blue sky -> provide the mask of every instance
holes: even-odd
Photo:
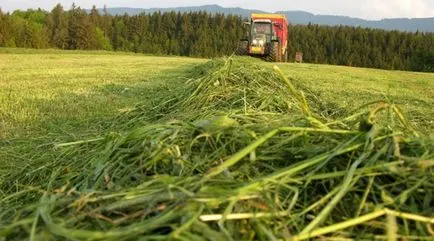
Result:
[[[89,8],[94,4],[101,7],[106,4],[109,7],[132,7],[139,8],[162,7],[195,6],[207,4],[218,4],[227,7],[240,7],[252,9],[257,9],[269,11],[290,10],[302,10],[318,14],[342,15],[370,19],[375,19],[405,17],[411,18],[420,17],[434,17],[434,0],[295,0],[271,0],[267,1],[261,0],[195,0],[115,0],[75,0],[76,4],[84,8]],[[40,7],[46,9],[51,9],[55,4],[59,2],[67,8],[71,6],[73,1],[59,0],[0,0],[0,8],[7,11],[12,11],[16,9],[23,9]]]

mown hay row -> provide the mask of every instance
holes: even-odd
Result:
[[[152,109],[144,112],[140,107],[123,117],[124,125],[132,129],[117,133],[109,133],[103,138],[59,145],[60,156],[55,160],[29,162],[32,171],[12,170],[0,180],[0,236],[10,240],[30,239],[35,240],[294,240],[302,240],[317,237],[359,238],[368,240],[398,237],[409,239],[428,239],[432,234],[433,216],[433,141],[425,140],[413,131],[396,106],[385,102],[372,103],[339,120],[325,115],[307,100],[304,93],[296,89],[291,81],[279,71],[259,65],[246,58],[217,59],[195,69],[182,92],[161,102]]]

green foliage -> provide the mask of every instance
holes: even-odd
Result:
[[[62,49],[66,49],[68,46],[68,21],[67,16],[64,11],[62,6],[59,3],[52,11],[50,15],[48,15],[46,24],[47,26],[47,30],[51,46]]]
[[[94,6],[88,14],[82,9],[74,5],[69,11],[65,11],[59,3],[49,12],[39,10],[15,11],[11,16],[0,13],[0,46],[12,46],[13,41],[17,47],[36,48],[53,47],[63,49],[81,49],[85,50],[98,49],[121,51],[127,51],[165,55],[174,55],[208,57],[227,55],[232,53],[241,35],[240,28],[242,21],[240,17],[218,14],[212,15],[204,12],[180,13],[171,12],[165,13],[142,14],[135,16],[109,16],[106,11],[102,16]]]
[[[10,39],[9,34],[9,21],[8,16],[4,14],[0,7],[0,46],[5,46],[8,40]]]
[[[10,17],[9,22],[8,35],[7,33],[8,38],[4,43],[6,47],[6,45],[13,46],[12,42],[14,43],[16,47],[27,48],[42,48],[47,47],[47,37],[43,26],[36,22],[29,20],[30,15],[26,15],[21,13],[17,14],[13,13]],[[14,41],[11,41],[12,38]]]
[[[311,63],[333,64],[350,66],[400,70],[414,70],[423,71],[423,69],[415,69],[410,66],[410,59],[420,51],[434,51],[434,33],[412,33],[374,29],[369,29],[339,26],[340,27],[332,27],[308,24],[307,26],[292,26],[290,29],[290,41],[292,45],[290,49],[290,57],[293,58],[296,52],[304,52],[304,61]]]
[[[94,27],[90,21],[89,15],[83,10],[79,8],[74,8],[69,11],[69,23],[68,27],[69,35],[69,49],[77,49],[84,50],[97,49],[95,45],[95,38],[96,38],[95,34]]]
[[[44,26],[46,19],[49,13],[46,12],[46,11],[39,9],[36,10],[30,9],[26,11],[17,10],[12,13],[12,16],[15,16],[20,17],[29,21],[41,27]]]
[[[109,39],[105,36],[104,31],[97,27],[95,30],[95,38],[96,42],[95,45],[95,49],[99,49],[109,51],[113,50]]]
[[[10,38],[6,40],[5,47],[10,48],[15,48],[17,47],[15,43],[15,39],[14,38]]]
[[[411,70],[415,71],[434,72],[434,49],[433,51],[427,52],[419,52],[414,55],[411,59]]]

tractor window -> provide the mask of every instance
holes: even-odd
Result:
[[[253,33],[256,34],[271,34],[271,23],[267,23],[256,22],[253,26]]]

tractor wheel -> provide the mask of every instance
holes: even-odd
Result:
[[[282,57],[280,49],[280,45],[279,42],[272,42],[270,48],[269,54],[267,60],[271,62],[281,62]]]
[[[236,55],[238,55],[243,56],[248,55],[249,51],[248,53],[248,41],[242,40],[240,42],[239,40],[238,46],[236,51]]]

